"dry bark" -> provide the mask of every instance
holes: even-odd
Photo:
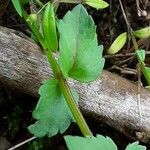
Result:
[[[142,87],[141,96],[141,102],[140,106],[142,111],[142,119],[141,121],[138,109],[137,94],[137,86],[125,79],[107,71],[103,71],[101,77],[97,80],[89,84],[80,83],[76,81],[70,80],[68,81],[71,87],[75,88],[78,92],[80,96],[80,100],[79,104],[80,108],[84,113],[101,121],[113,127],[119,131],[134,139],[138,139],[144,142],[150,142],[150,92]],[[21,37],[19,32],[12,30],[6,28],[0,27],[0,83],[17,89],[21,91],[29,94],[34,96],[38,96],[38,89],[42,83],[43,80],[47,79],[53,75],[49,67],[49,64],[46,57],[43,54],[39,46],[31,40],[25,36]]]

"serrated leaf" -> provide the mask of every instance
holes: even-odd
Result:
[[[50,79],[52,80],[46,80],[39,90],[40,98],[37,104],[36,108],[33,112],[33,118],[39,121],[36,122],[36,123],[30,126],[29,127],[29,131],[37,137],[42,137],[46,135],[49,137],[56,135],[58,132],[63,133],[69,126],[71,122],[71,121],[75,121],[65,100],[59,88],[58,84],[58,80],[54,79]],[[74,92],[73,94],[76,100],[78,98],[76,93]]]
[[[104,64],[104,58],[102,58],[102,52],[103,48],[102,46],[98,46],[98,43],[96,33],[96,28],[92,19],[87,13],[86,9],[81,5],[77,5],[72,11],[67,13],[62,20],[59,21],[58,25],[60,36],[60,58],[59,60],[62,72],[63,72],[65,79],[69,76],[73,78],[82,82],[89,82],[95,80],[100,74],[103,68]]]
[[[150,25],[149,27],[143,28],[139,30],[137,30],[133,32],[136,37],[141,38],[146,38],[150,37]]]
[[[19,0],[11,0],[16,10],[21,17],[22,17],[22,10],[21,5]]]
[[[106,2],[102,0],[85,0],[85,4],[86,4],[94,8],[99,9],[103,9],[109,6],[110,5]]]
[[[121,51],[121,49],[125,44],[127,40],[127,33],[126,32],[121,34],[115,39],[115,40],[112,44],[108,50],[108,54],[114,54],[118,52],[120,49]]]
[[[84,138],[86,137],[72,136],[66,136],[64,137],[68,148],[70,150],[117,150],[117,146],[115,144],[112,140],[111,138],[102,136],[103,135],[98,135],[95,137],[88,137]]]
[[[140,49],[142,50],[136,50],[136,53],[135,51],[138,61],[140,62],[144,62],[145,58],[145,50],[144,50]]]
[[[139,145],[139,142],[135,142],[133,143],[128,145],[126,149],[124,150],[146,150],[146,147],[141,145]]]

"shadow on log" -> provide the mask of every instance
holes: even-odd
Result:
[[[98,80],[93,82],[89,84],[83,84],[73,80],[69,80],[69,85],[77,90],[80,96],[80,100],[79,105],[82,112],[90,117],[92,117],[105,123],[123,133],[127,136],[133,139],[139,140],[143,142],[150,143],[150,92],[142,87],[141,90],[141,100],[140,104],[142,116],[142,120],[141,120],[138,109],[137,90],[137,86],[125,79],[118,76],[107,71],[103,71],[102,75]],[[30,39],[24,35],[17,31],[1,27],[0,28],[0,82],[7,86],[15,88],[22,92],[38,97],[38,89],[42,83],[42,81],[51,77],[52,75],[46,56],[44,56],[39,46]]]

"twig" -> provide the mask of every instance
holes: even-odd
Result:
[[[130,24],[128,20],[125,12],[123,7],[122,2],[121,0],[119,0],[119,1],[121,8],[125,21],[128,28],[130,28]]]
[[[141,16],[141,11],[142,11],[139,4],[139,0],[136,0],[137,13],[140,18]]]
[[[139,64],[137,65],[138,75],[138,92],[137,90],[138,94],[137,92],[138,104],[138,108],[140,120],[141,124],[142,122],[142,116],[141,103],[141,68]]]
[[[121,57],[127,57],[134,56],[136,54],[134,53],[121,54],[123,53],[119,54],[111,55],[106,55],[103,57],[108,58]],[[150,51],[145,51],[146,56],[147,55],[150,55]]]
[[[119,62],[118,61],[118,65],[121,65],[125,63],[125,62],[132,61],[132,59],[135,57],[133,56],[132,56],[128,58]]]
[[[134,49],[137,50],[138,50],[138,45],[136,41],[134,34],[133,36],[133,31],[130,24],[128,20],[122,4],[121,0],[119,0],[122,12],[126,23],[128,28],[128,33],[131,37],[131,38],[133,45]],[[140,104],[141,98],[141,76],[140,78],[141,74],[141,69],[138,63],[137,67],[138,71],[138,86],[137,93],[138,107],[138,108],[140,119],[141,124],[142,122],[141,106]],[[139,1],[137,0],[136,1],[139,6]],[[138,9],[140,9],[139,7]]]
[[[38,6],[43,7],[45,5],[39,0],[34,0],[34,1]]]
[[[9,150],[14,150],[29,142],[37,138],[38,137],[32,137],[28,139],[20,143],[19,143],[16,145],[8,149]]]
[[[127,26],[128,32],[128,44],[127,48],[129,49],[130,45],[131,33],[131,27],[130,22],[129,22],[124,9],[122,3],[122,1],[120,0],[119,1],[123,15],[124,18]]]

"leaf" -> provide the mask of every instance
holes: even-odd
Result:
[[[136,50],[136,53],[135,51],[138,61],[140,62],[144,62],[145,58],[145,50]]]
[[[72,136],[66,136],[64,137],[68,148],[70,150],[117,150],[117,146],[115,144],[112,140],[111,138],[107,137],[105,139],[105,137],[101,135],[97,135],[96,137],[88,137],[84,138],[86,137]]]
[[[53,4],[52,4],[49,2],[44,11],[42,24],[42,28],[44,37],[46,40],[48,44],[50,50],[54,51],[54,52],[58,50],[58,42],[56,30],[56,24],[55,15],[54,8]]]
[[[74,123],[75,121],[65,100],[59,88],[58,84],[58,80],[54,79],[50,79],[52,80],[46,80],[39,90],[40,98],[37,104],[36,108],[33,112],[33,118],[39,121],[36,122],[36,123],[30,126],[29,127],[29,131],[33,134],[38,137],[42,137],[46,135],[49,137],[56,135],[58,132],[63,133],[69,126],[72,120]],[[74,92],[73,94],[76,100],[78,98],[77,94]]]
[[[136,50],[136,53],[135,51],[138,60],[140,64],[141,70],[148,84],[149,86],[150,84],[150,68],[149,67],[145,67],[145,62],[144,64],[145,56],[145,50]]]
[[[139,145],[139,142],[135,142],[133,143],[128,145],[126,149],[124,150],[146,150],[146,147],[141,145]]]
[[[89,82],[94,80],[97,79],[101,72],[103,68],[104,64],[104,58],[102,58],[102,52],[103,48],[102,46],[98,46],[98,43],[96,33],[96,28],[92,19],[87,13],[86,9],[81,5],[77,5],[72,11],[67,13],[62,20],[59,21],[58,26],[59,31],[60,35],[60,46],[59,44],[60,50],[60,58],[59,60],[60,66],[65,78],[69,76],[79,81],[84,82]]]
[[[12,0],[12,2],[16,10],[21,17],[22,17],[22,10],[21,5],[19,0]]]
[[[143,66],[142,69],[143,74],[148,84],[149,86],[150,84],[150,68],[148,67]]]
[[[121,34],[115,39],[115,40],[110,47],[108,51],[108,54],[114,54],[118,52],[120,49],[121,51],[121,49],[125,44],[127,40],[127,33],[126,32]]]
[[[146,27],[139,30],[134,31],[133,33],[136,37],[141,38],[146,38],[150,37],[150,26],[148,27]]]
[[[85,4],[86,4],[94,8],[99,9],[103,9],[109,6],[110,5],[106,2],[102,0],[85,0]]]

